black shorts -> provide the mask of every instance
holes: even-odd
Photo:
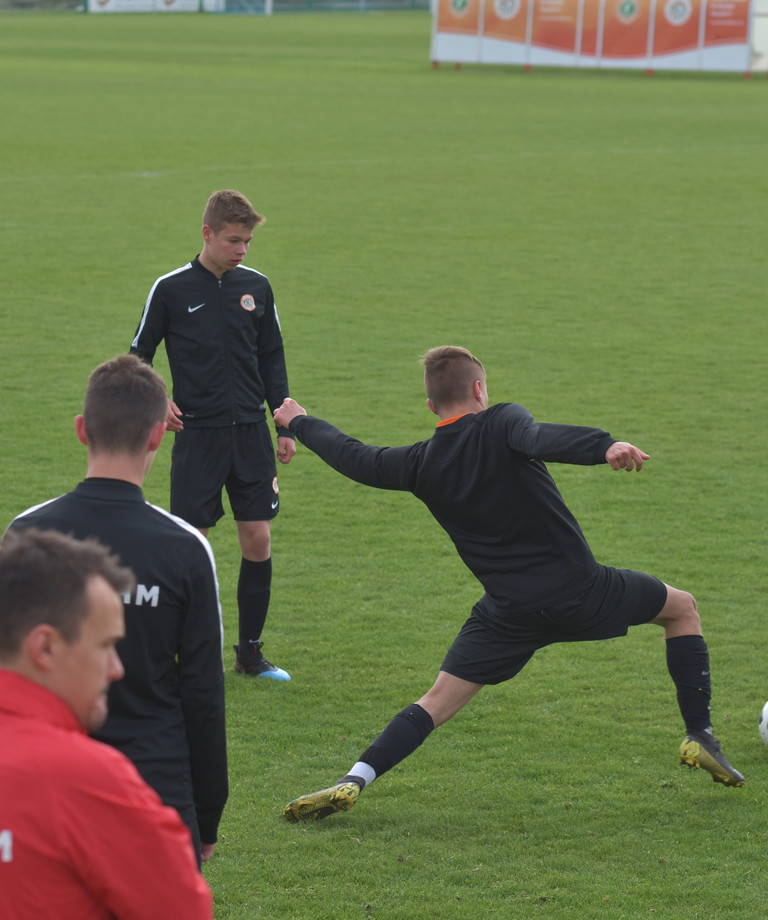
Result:
[[[274,449],[267,421],[228,427],[208,428],[185,428],[176,434],[172,455],[171,480],[171,512],[198,528],[211,528],[225,514],[222,502],[222,490],[226,488],[233,514],[237,521],[255,521],[272,520],[280,510]]]
[[[441,669],[464,680],[484,684],[496,684],[514,677],[530,659],[536,650],[556,642],[594,641],[626,635],[629,627],[649,622],[659,614],[667,599],[666,585],[657,578],[637,571],[600,566],[592,582],[586,590],[565,602],[516,617],[509,613],[499,613],[485,596],[475,607],[446,655]]]

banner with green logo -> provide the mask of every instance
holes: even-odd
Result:
[[[439,62],[622,68],[727,71],[750,71],[751,51],[752,0],[437,0],[433,22],[432,61]]]

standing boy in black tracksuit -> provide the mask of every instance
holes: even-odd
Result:
[[[190,263],[159,278],[150,291],[130,351],[151,364],[160,341],[164,340],[173,382],[173,398],[169,401],[168,428],[176,433],[171,468],[171,511],[205,533],[223,516],[222,489],[226,488],[237,526],[242,558],[237,589],[239,632],[235,669],[240,673],[287,681],[290,675],[263,657],[261,636],[268,613],[272,575],[270,523],[279,511],[279,496],[272,440],[266,415],[266,403],[275,410],[289,394],[282,336],[270,283],[265,276],[242,265],[256,227],[265,221],[241,193],[229,189],[212,194],[203,213],[203,249]],[[277,429],[277,459],[287,464],[296,451],[291,432]]]
[[[486,589],[449,650],[433,687],[416,703],[399,712],[338,784],[292,801],[283,811],[287,820],[315,820],[351,807],[364,787],[413,752],[433,730],[456,714],[483,686],[514,678],[538,649],[555,642],[595,640],[625,635],[630,626],[653,622],[665,630],[667,661],[687,733],[678,753],[682,763],[707,770],[716,782],[741,787],[745,778],[727,762],[711,730],[709,660],[694,597],[646,574],[599,565],[545,466],[546,461],[586,464],[609,463],[613,469],[640,469],[649,456],[629,443],[619,442],[600,429],[536,423],[525,408],[511,403],[489,406],[483,365],[465,349],[448,346],[430,350],[423,358],[428,405],[441,420],[432,439],[411,446],[381,448],[362,444],[322,420],[310,417],[290,398],[275,415],[276,423],[290,427],[297,437],[336,470],[359,482],[380,488],[409,491],[422,500],[451,538],[461,558]]]
[[[82,539],[95,536],[136,575],[137,586],[133,595],[124,597],[126,634],[117,647],[126,672],[124,678],[110,686],[108,719],[95,737],[123,751],[166,804],[176,808],[189,827],[199,857],[207,861],[216,845],[218,825],[228,796],[221,615],[215,566],[209,543],[195,528],[144,501],[141,486],[166,429],[167,397],[163,380],[136,356],[124,355],[98,366],[91,376],[85,396],[84,414],[76,417],[77,437],[88,446],[88,475],[72,492],[21,513],[8,530],[34,528],[59,531]]]

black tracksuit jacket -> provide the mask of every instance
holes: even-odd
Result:
[[[607,449],[616,440],[602,429],[535,422],[530,413],[521,405],[504,403],[439,426],[430,440],[403,447],[378,447],[362,444],[321,419],[299,416],[289,425],[299,440],[340,473],[356,481],[379,488],[411,492],[424,503],[450,537],[464,563],[481,582],[491,603],[500,614],[518,615],[569,599],[586,587],[598,566],[581,530],[545,466],[545,460],[586,465],[604,463]]]
[[[289,394],[282,335],[271,286],[267,278],[257,271],[241,266],[227,272],[219,279],[202,265],[196,256],[191,262],[157,279],[150,291],[130,351],[151,364],[159,343],[164,340],[173,382],[173,399],[181,411],[184,427],[222,427],[265,420],[265,402],[275,411]]]
[[[91,478],[80,483],[74,491],[23,512],[9,525],[12,530],[34,527],[59,531],[80,538],[94,537],[113,551],[134,573],[139,586],[132,597],[125,598],[126,637],[116,647],[125,669],[125,677],[110,686],[108,719],[95,737],[121,750],[135,765],[145,781],[157,791],[164,803],[176,808],[188,824],[196,818],[203,843],[215,843],[219,821],[228,795],[221,615],[214,559],[209,544],[194,528],[143,500],[141,488],[122,480]]]

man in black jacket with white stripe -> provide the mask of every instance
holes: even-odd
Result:
[[[31,528],[57,530],[81,539],[95,537],[134,572],[137,584],[134,594],[125,597],[126,636],[117,647],[126,672],[124,679],[110,686],[108,719],[95,737],[119,749],[133,761],[145,781],[156,790],[165,804],[175,807],[189,827],[199,858],[208,860],[216,844],[218,826],[228,795],[221,614],[215,564],[209,543],[194,527],[143,500],[142,483],[165,433],[168,402],[164,383],[157,373],[134,355],[122,355],[95,368],[88,383],[83,413],[75,418],[76,435],[88,449],[87,477],[71,492],[21,513],[8,530]]]
[[[279,489],[267,405],[275,410],[289,394],[282,335],[270,281],[261,273],[242,264],[255,231],[264,221],[241,192],[223,189],[210,196],[203,214],[203,245],[201,253],[185,265],[158,278],[151,288],[130,351],[151,364],[161,340],[165,343],[174,388],[167,418],[169,429],[175,433],[171,470],[170,510],[206,534],[225,515],[221,494],[226,490],[237,527],[241,555],[237,590],[238,626],[235,667],[238,673],[280,681],[290,681],[289,672],[272,664],[262,653],[262,634],[269,610],[272,580],[271,522],[279,512]],[[278,428],[276,459],[282,464],[288,464],[296,451],[292,433]]]

